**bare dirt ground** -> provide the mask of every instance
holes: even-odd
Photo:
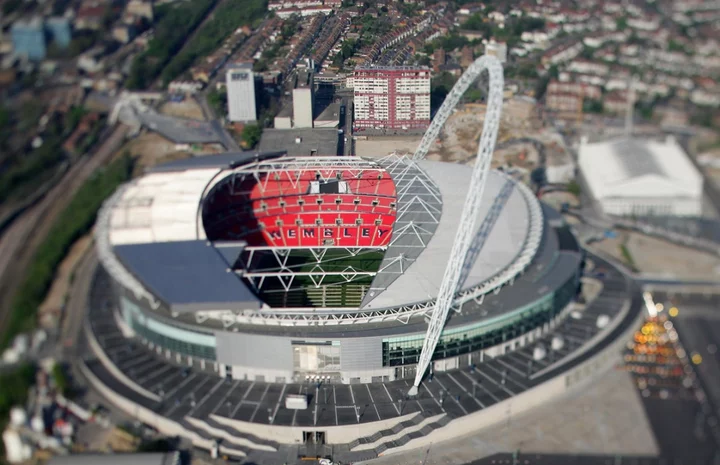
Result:
[[[114,428],[106,440],[106,443],[112,452],[136,452],[138,443],[138,439],[128,433],[117,428]]]
[[[486,107],[482,104],[467,104],[455,110],[447,120],[440,135],[428,152],[427,159],[449,162],[473,164],[483,126]],[[553,130],[543,129],[537,117],[534,104],[524,100],[512,99],[504,103],[502,118],[497,140],[498,144],[512,138],[527,137],[536,138],[548,143],[554,142],[557,137]],[[403,138],[380,138],[356,141],[356,153],[361,156],[380,157],[395,151],[402,153],[413,153],[422,138],[419,136]],[[532,144],[520,144],[496,151],[492,164],[493,169],[502,166],[520,168],[528,173],[540,164],[539,155]]]
[[[355,141],[355,149],[358,156],[374,158],[380,158],[394,152],[403,153],[414,153],[421,139],[421,136],[406,136],[408,137],[386,138],[375,138],[367,140],[359,140]]]
[[[205,118],[201,107],[193,98],[186,98],[181,102],[166,102],[162,104],[159,110],[160,113],[170,116],[192,119],[199,120],[205,120]]]
[[[428,159],[471,164],[477,153],[478,144],[484,122],[486,109],[484,104],[466,104],[455,111],[446,122],[439,138],[428,153]],[[537,115],[534,103],[519,99],[512,99],[505,102],[497,140],[497,146],[511,139],[524,138],[538,139],[546,144],[556,144],[560,137],[553,129],[543,128]],[[502,166],[515,168],[528,173],[538,166],[540,161],[537,149],[531,144],[515,144],[495,151],[491,167],[496,168]]]
[[[180,159],[189,158],[191,153],[183,151],[177,151],[174,144],[156,133],[150,132],[145,132],[127,143],[115,154],[118,156],[128,151],[133,157],[136,157],[136,164],[135,169],[136,173],[140,173],[148,168],[164,162]]]
[[[627,247],[634,260],[636,268],[645,273],[670,277],[701,279],[706,280],[720,279],[720,257],[687,247],[672,244],[656,238],[634,233],[628,238]]]
[[[548,204],[557,210],[560,210],[563,204],[563,203],[567,203],[570,207],[579,207],[579,201],[577,197],[572,194],[568,192],[560,191],[552,191],[554,192],[549,192],[542,195],[542,201]]]
[[[590,245],[590,250],[599,250],[612,256],[627,265],[631,265],[623,254],[620,246],[624,244],[632,260],[632,265],[641,273],[667,278],[707,280],[720,280],[720,258],[702,251],[679,245],[660,239],[633,232],[618,231],[617,238],[608,238]]]
[[[56,271],[55,277],[48,293],[45,299],[39,308],[40,322],[45,323],[46,319],[56,317],[59,309],[63,306],[68,291],[72,283],[72,275],[77,264],[85,253],[92,245],[92,235],[87,235],[76,241],[73,245],[68,253]]]

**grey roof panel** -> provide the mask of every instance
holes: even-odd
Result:
[[[222,257],[225,261],[228,267],[232,269],[236,269],[236,263],[241,253],[248,244],[242,240],[237,242],[216,242],[213,244],[216,250]]]
[[[156,453],[102,454],[77,454],[53,457],[49,460],[48,465],[174,465],[179,463],[179,457],[177,452],[169,453]]]
[[[257,158],[261,160],[283,156],[286,152],[282,151],[278,152],[259,153],[257,152],[248,151],[246,152],[231,152],[220,154],[198,156],[180,160],[172,161],[151,168],[147,171],[151,173],[160,172],[168,172],[183,171],[191,169],[217,168],[219,169],[248,163]]]
[[[114,247],[114,252],[122,263],[156,295],[170,306],[172,311],[183,312],[218,309],[256,309],[261,307],[262,303],[235,273],[227,271],[228,267],[220,253],[211,245],[204,241],[183,241],[177,242],[119,245]]]
[[[289,156],[308,156],[312,155],[325,156],[332,156],[338,154],[340,136],[337,129],[333,128],[325,129],[310,128],[306,129],[265,129],[260,140],[259,148],[261,152],[287,151]],[[299,137],[299,144],[297,141]]]
[[[623,169],[629,178],[633,178],[649,174],[654,174],[667,177],[668,175],[645,143],[634,139],[623,139],[613,143],[612,147],[619,156],[615,158],[622,164]]]

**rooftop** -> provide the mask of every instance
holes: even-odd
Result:
[[[429,72],[432,70],[427,67],[403,66],[380,66],[366,65],[362,66],[356,67],[355,71],[422,71]]]
[[[306,129],[264,129],[259,146],[259,151],[264,152],[286,151],[289,156],[301,156],[318,155],[322,156],[333,155],[337,155],[339,148],[339,136],[337,130],[333,128],[328,129],[308,128]]]
[[[125,454],[121,453],[113,454],[75,454],[63,456],[54,456],[46,463],[49,465],[175,465],[179,463],[179,453],[174,452],[168,453],[129,453]]]
[[[306,70],[299,70],[296,77],[295,84],[295,88],[311,88],[313,81],[313,72]]]
[[[225,308],[257,309],[263,305],[260,300],[241,282],[239,277],[231,271],[226,257],[207,241],[163,242],[121,245],[114,247],[115,254],[131,273],[141,280],[152,292],[166,303],[172,312],[178,313]],[[235,249],[237,256],[241,249]]]
[[[584,172],[587,183],[596,198],[635,196],[641,193],[646,196],[664,196],[668,197],[679,196],[702,196],[702,177],[678,143],[672,137],[663,141],[632,139],[623,139],[594,143],[582,142],[579,151],[579,165]]]
[[[120,190],[109,211],[108,239],[122,265],[154,295],[166,301],[178,311],[187,311],[186,303],[198,311],[207,308],[236,308],[247,305],[255,309],[259,304],[241,281],[226,272],[233,264],[238,252],[232,248],[221,250],[206,246],[206,233],[199,215],[198,205],[216,183],[233,172],[233,168],[260,158],[269,169],[282,170],[316,161],[321,164],[347,163],[353,166],[368,162],[356,157],[296,158],[267,154],[238,153],[174,162],[149,173]],[[403,157],[388,157],[379,162],[390,174],[397,190],[397,217],[392,227],[392,234],[377,275],[360,307],[367,310],[382,309],[428,301],[436,297],[450,254],[472,171],[463,165],[424,161],[416,164]],[[461,278],[462,289],[481,288],[486,292],[498,283],[507,281],[527,266],[536,254],[543,227],[543,215],[537,201],[528,189],[502,173],[493,171],[488,177],[469,260]],[[297,131],[273,131],[294,138]],[[210,285],[196,286],[206,278],[213,280]],[[220,283],[224,288],[216,292],[212,285]],[[337,139],[337,130],[325,131]],[[311,133],[324,132],[317,130],[304,130]]]

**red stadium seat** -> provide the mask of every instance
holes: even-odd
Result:
[[[205,205],[203,216],[208,236],[232,239],[242,239],[253,245],[272,245],[285,247],[330,245],[358,247],[382,247],[389,243],[396,212],[396,195],[395,186],[388,173],[380,169],[324,169],[320,168],[301,171],[286,170],[263,174],[258,178],[252,175],[238,176],[215,187]],[[349,192],[309,194],[312,181],[323,180],[341,180],[346,182]]]

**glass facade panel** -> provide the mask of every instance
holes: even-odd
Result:
[[[179,354],[211,360],[216,360],[215,339],[212,335],[201,334],[185,330],[148,318],[137,305],[125,297],[121,297],[121,307],[124,320],[138,335],[150,342],[163,348]]]
[[[554,292],[549,293],[532,303],[498,319],[480,322],[461,327],[444,330],[433,353],[433,360],[440,360],[489,348],[518,337],[548,322],[570,302],[577,290],[577,279],[574,275]],[[383,366],[400,366],[418,363],[425,336],[425,333],[393,338],[383,339],[382,347],[383,357]]]

